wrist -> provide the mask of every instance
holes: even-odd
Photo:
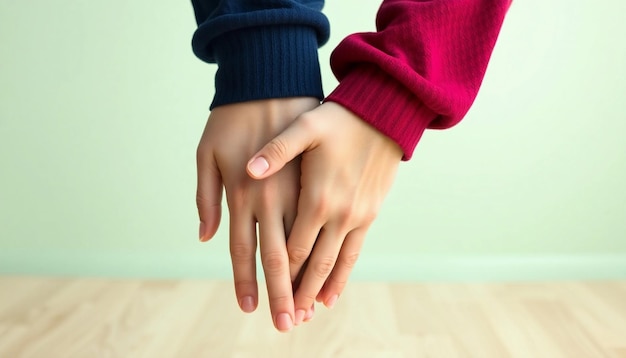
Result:
[[[248,101],[222,105],[213,109],[210,118],[223,122],[227,122],[230,129],[240,133],[245,133],[248,138],[255,137],[269,140],[281,132],[291,124],[298,116],[319,106],[319,99],[312,97],[296,97],[292,98],[276,98]]]
[[[437,116],[434,112],[402,84],[373,66],[364,65],[354,69],[343,77],[337,88],[327,97],[325,101],[337,103],[347,108],[363,120],[391,139],[402,148],[404,161],[410,159],[416,146],[425,130]]]
[[[334,117],[336,121],[339,118],[346,118],[346,120],[350,122],[349,128],[352,128],[351,132],[358,133],[359,136],[367,139],[367,145],[371,147],[375,152],[383,153],[390,158],[396,157],[399,162],[403,157],[403,149],[397,142],[374,126],[370,123],[366,121],[356,113],[349,108],[339,103],[331,101],[327,101],[322,106],[330,108],[339,114]],[[327,130],[331,131],[338,131],[332,124]]]

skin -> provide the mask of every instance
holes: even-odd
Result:
[[[207,241],[214,236],[220,223],[222,192],[225,188],[230,217],[230,247],[236,296],[243,312],[254,312],[258,303],[255,256],[258,239],[274,325],[280,331],[288,331],[295,325],[313,318],[315,299],[332,308],[343,290],[359,254],[366,232],[376,216],[384,198],[392,184],[402,153],[398,145],[340,105],[330,102],[320,105],[315,98],[292,98],[254,101],[221,106],[212,111],[197,150],[198,181],[197,202],[200,219],[200,241]]]
[[[245,102],[217,107],[211,112],[197,150],[197,164],[198,182],[196,199],[200,220],[200,241],[207,241],[216,234],[221,218],[222,189],[225,189],[230,217],[230,247],[236,296],[241,309],[245,312],[254,312],[258,303],[258,292],[255,257],[257,246],[257,233],[274,326],[281,331],[291,330],[295,318],[292,280],[287,249],[285,241],[292,229],[296,214],[298,196],[300,188],[300,160],[296,159],[285,164],[283,169],[271,177],[263,180],[254,180],[245,173],[248,159],[268,142],[285,129],[301,114],[318,106],[320,102],[314,98],[289,98]],[[313,301],[305,311],[305,319],[313,316]]]
[[[290,279],[302,278],[294,296],[295,324],[300,324],[308,315],[307,311],[316,300],[322,302],[328,307],[333,307],[341,293],[356,262],[366,234],[392,184],[403,153],[397,144],[338,103],[328,102],[301,115],[252,157],[247,166],[248,174],[261,182],[277,176],[301,157],[301,185],[296,217],[287,240]]]

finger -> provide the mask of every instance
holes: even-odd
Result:
[[[236,296],[241,310],[247,313],[251,313],[256,309],[258,302],[258,287],[256,277],[256,223],[253,219],[252,215],[230,209],[230,251],[233,270],[234,281]]]
[[[293,227],[287,241],[287,249],[289,257],[289,268],[292,281],[300,283],[298,276],[301,276],[305,270],[304,266],[309,257],[320,232],[323,224],[326,220],[325,208],[315,204],[317,201],[312,200],[313,195],[309,191],[303,190],[298,202],[298,214],[295,219]]]
[[[301,282],[302,276],[305,271],[305,265],[310,256],[316,241],[320,232],[320,225],[307,220],[307,217],[298,217],[291,234],[287,242],[287,250],[289,257],[289,269],[292,282]]]
[[[302,323],[302,322],[306,322],[310,321],[313,317],[314,313],[314,303],[306,312],[303,310],[298,310],[296,311],[295,320],[295,324],[298,325]]]
[[[323,302],[328,308],[332,308],[343,291],[350,275],[356,263],[368,228],[359,228],[353,230],[347,235],[340,252],[336,263],[330,275],[324,284],[322,289],[316,298],[318,302]]]
[[[314,304],[306,311],[301,309],[295,310],[295,320],[294,324],[297,325],[301,324],[302,322],[306,322],[312,318],[313,314]],[[294,296],[298,289],[305,272],[308,265],[308,260],[307,260],[297,274],[297,277],[292,282],[292,288]]]
[[[264,270],[271,311],[275,327],[282,332],[288,331],[293,327],[294,317],[293,294],[289,271],[288,259],[285,242],[285,237],[283,225],[281,218],[260,218],[259,222],[261,258]]]
[[[337,230],[332,230],[324,228],[321,232],[310,257],[308,266],[305,272],[299,287],[295,294],[294,299],[295,309],[307,311],[314,302],[316,297],[335,265],[345,234],[343,235]]]
[[[291,235],[296,219],[298,200],[298,193],[295,193],[292,200],[283,204],[287,207],[292,207],[288,210],[285,210],[285,213],[283,217],[283,223],[285,235],[287,237],[292,237]],[[292,287],[293,291],[297,290],[303,272],[303,269],[313,244],[311,242],[310,246],[300,264],[298,265],[296,270],[292,269],[291,261],[292,257],[289,253],[289,241],[292,239],[287,239],[287,250],[290,262],[290,278],[292,282]],[[316,233],[311,241],[315,241]],[[300,222],[304,219],[301,215]],[[294,237],[300,237],[299,235]]]
[[[315,310],[315,306],[313,304],[310,309],[307,312],[304,318],[304,322],[309,322],[313,318]]]
[[[312,146],[313,138],[313,132],[309,125],[309,121],[302,117],[296,120],[280,134],[275,137],[251,158],[246,167],[248,174],[255,179],[263,179],[277,172],[287,163]]]
[[[200,241],[207,241],[214,236],[218,228],[221,218],[222,186],[222,179],[213,156],[212,151],[204,149],[204,147],[198,147],[196,158],[197,158],[197,181],[196,202],[200,220],[199,233],[199,237]]]
[[[293,278],[293,272],[289,271],[292,278],[292,288],[294,295],[297,290],[300,284],[305,271],[308,263],[308,259],[307,261],[305,261],[301,268],[296,274],[295,278]]]

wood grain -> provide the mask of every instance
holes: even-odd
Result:
[[[318,306],[314,320],[284,335],[273,330],[265,295],[262,290],[259,311],[249,315],[241,313],[236,305],[231,283],[206,281],[166,281],[21,277],[0,277],[0,358],[25,357],[233,357],[237,358],[278,357],[394,357],[559,358],[626,358],[626,282],[577,282],[469,284],[351,283],[333,310]]]

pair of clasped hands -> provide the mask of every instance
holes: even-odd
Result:
[[[255,256],[257,248],[257,236],[274,326],[283,333],[313,318],[315,301],[332,308],[344,288],[361,249],[367,231],[375,217],[392,183],[403,153],[398,145],[342,106],[333,102],[320,103],[316,98],[300,97],[295,98],[261,100],[219,106],[211,112],[197,151],[198,186],[197,203],[200,219],[200,241],[207,241],[213,237],[220,224],[222,193],[225,188],[230,217],[230,247],[236,295],[240,308],[245,312],[253,312],[259,304]]]

